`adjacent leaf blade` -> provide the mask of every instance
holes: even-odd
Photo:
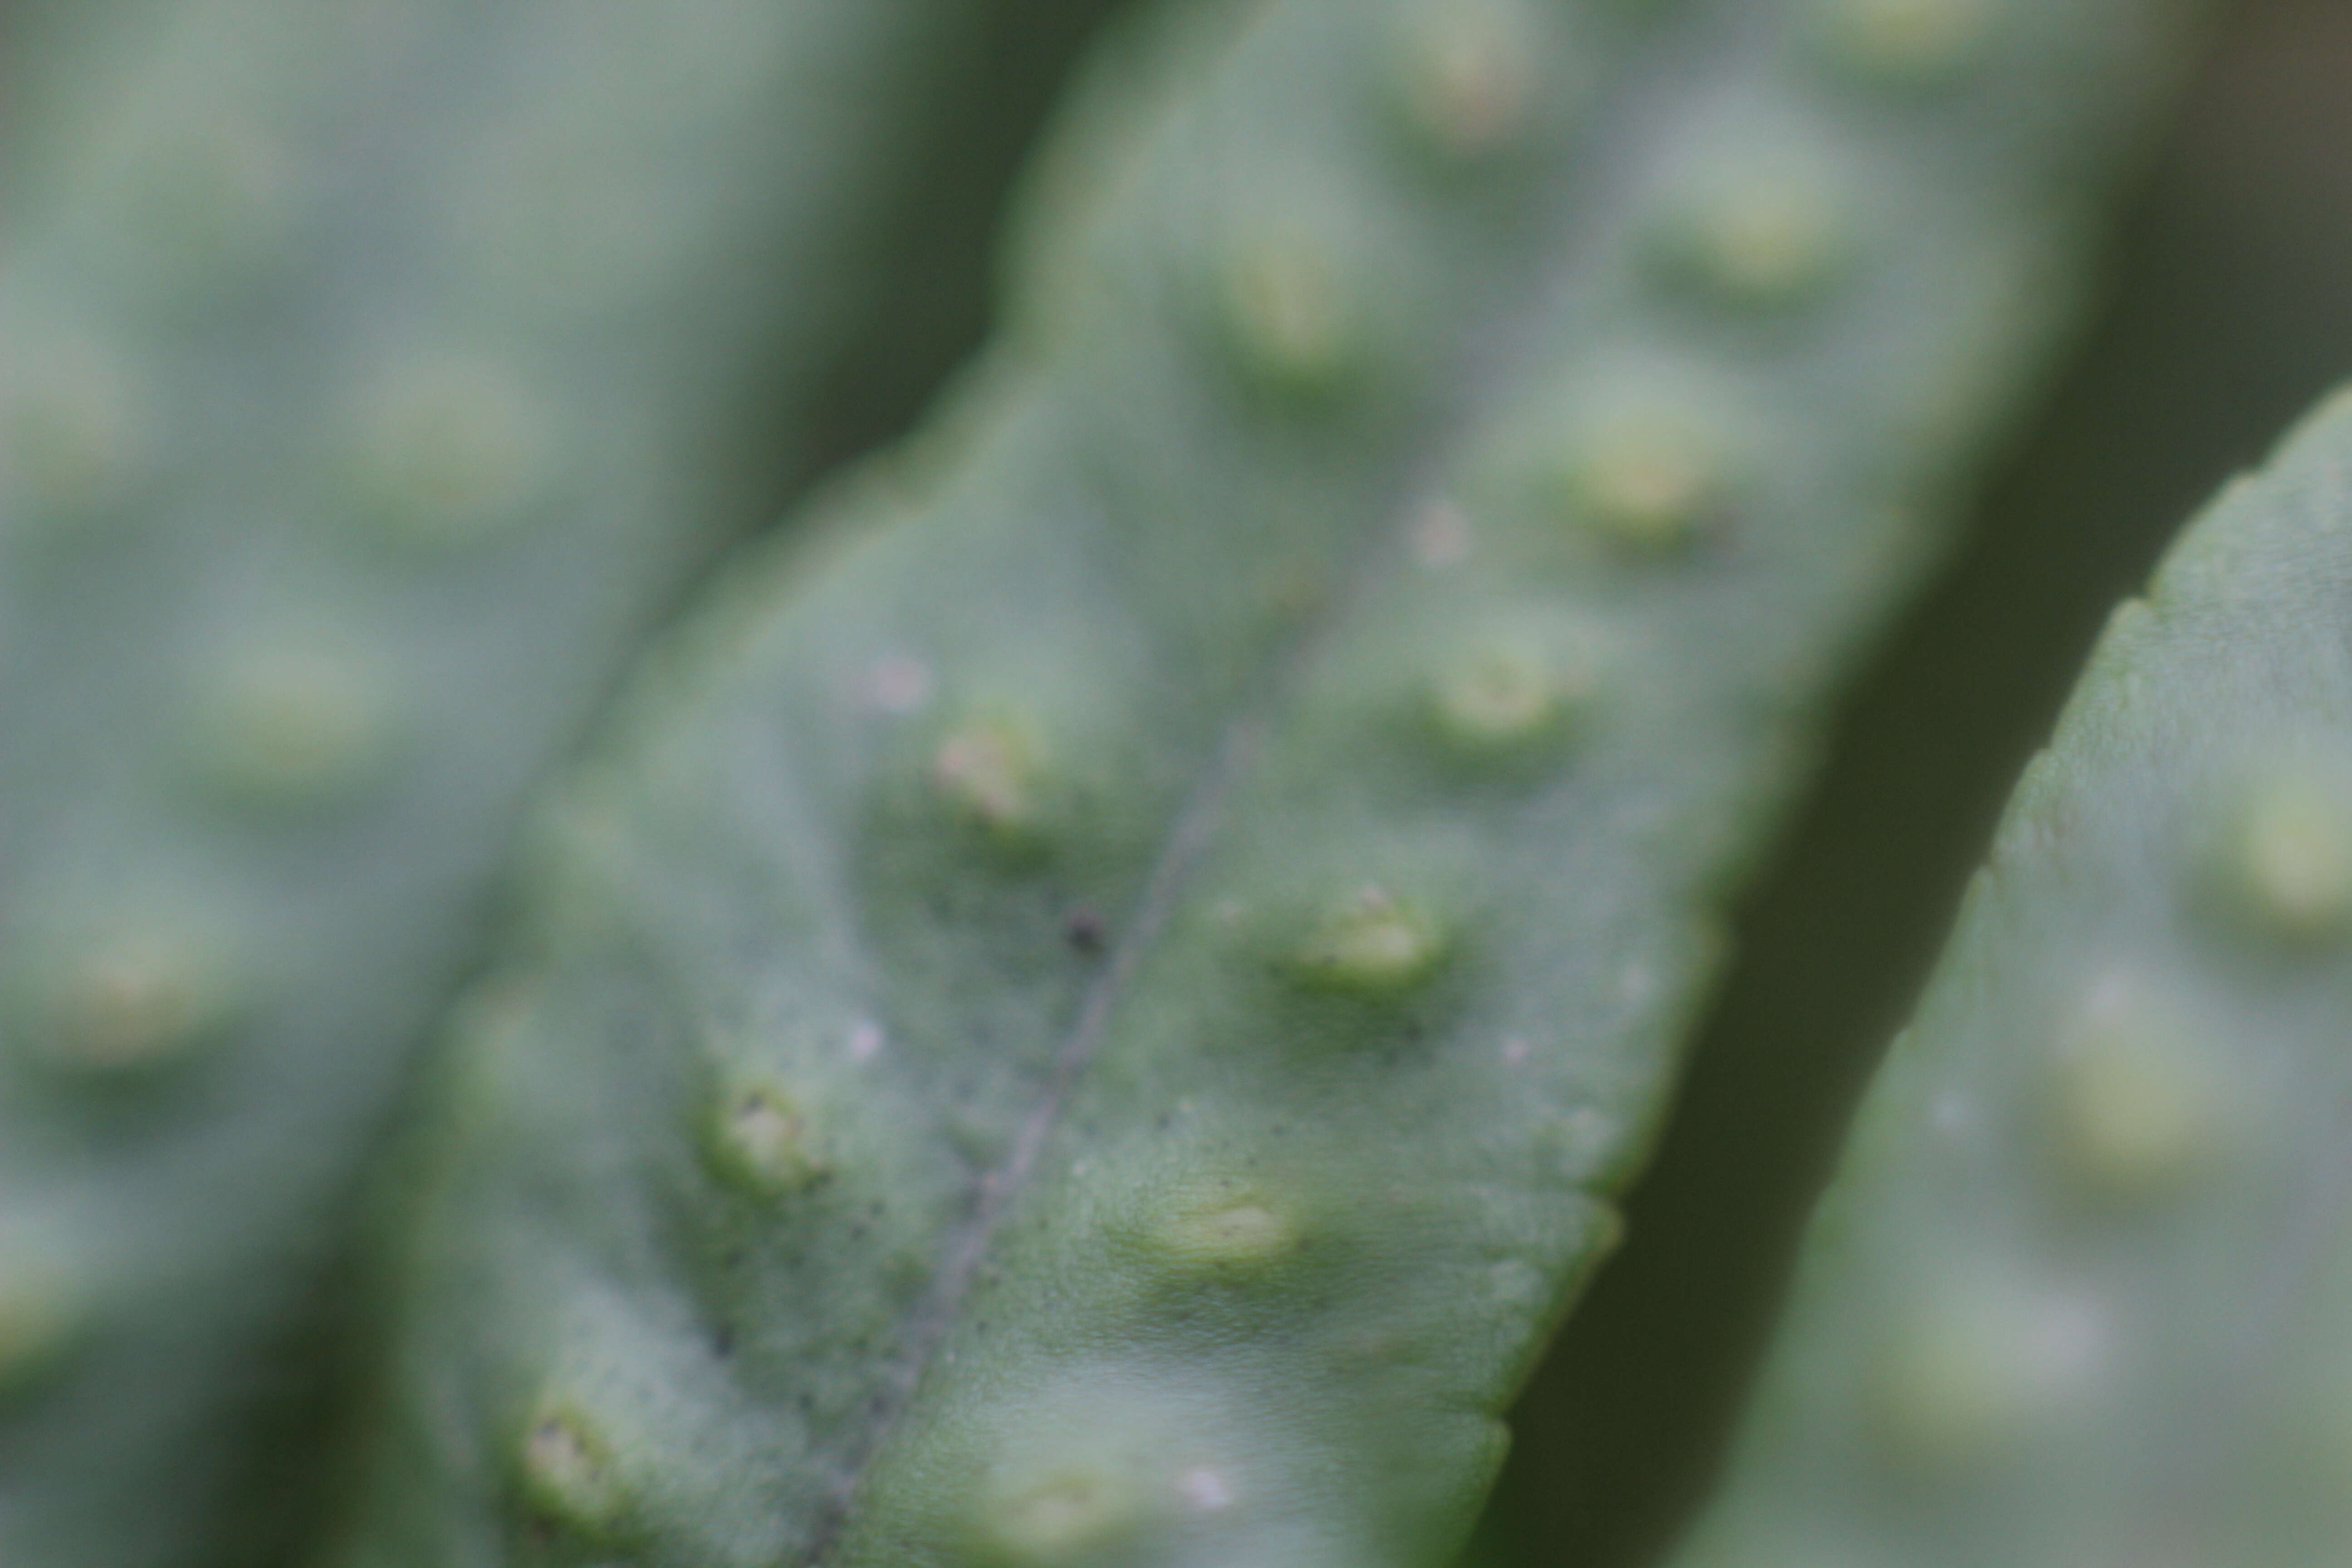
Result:
[[[2341,1486],[2347,1228],[2342,1046],[2352,1003],[2352,402],[2340,393],[2288,438],[2263,471],[2229,488],[2169,552],[2147,596],[2116,613],[2047,749],[2026,772],[1917,1016],[1876,1079],[1821,1210],[1728,1479],[1682,1563],[2310,1562],[2339,1550],[2352,1526]]]
[[[43,8],[45,81],[12,174],[0,314],[0,1295],[11,1292],[0,1362],[34,1363],[0,1412],[0,1556],[15,1563],[137,1567],[257,1555],[219,1537],[227,1496],[261,1471],[257,1533],[282,1531],[285,1460],[255,1458],[248,1429],[317,1371],[287,1355],[339,1250],[362,1163],[432,1018],[471,962],[526,788],[567,748],[628,651],[702,564],[810,463],[826,374],[875,299],[959,72],[972,69],[991,12],[973,0],[450,3],[446,0],[144,0]],[[753,462],[723,457],[754,384],[786,405]]]

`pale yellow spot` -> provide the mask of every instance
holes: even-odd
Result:
[[[930,773],[933,787],[954,809],[988,832],[1003,837],[1021,837],[1036,826],[1041,814],[1041,771],[1033,743],[1022,731],[1004,720],[984,719],[969,722],[945,737],[934,752]]]
[[[2233,847],[2233,868],[2245,900],[2271,929],[2294,941],[2305,942],[2339,936],[2352,921],[2352,790],[2340,780],[2300,770],[2273,778],[2253,791],[2242,810]]]
[[[1722,446],[1693,419],[1666,413],[1625,414],[1607,421],[1580,442],[1566,474],[1565,499],[1573,516],[1617,544],[1636,551],[1666,551],[1686,543],[1720,510],[1728,487]]]
[[[607,1524],[621,1506],[622,1492],[609,1450],[581,1413],[564,1405],[544,1408],[532,1421],[524,1438],[520,1458],[522,1485],[529,1499],[539,1510],[576,1529],[593,1530]]]
[[[1816,182],[1789,174],[1765,174],[1723,188],[1685,212],[1677,242],[1680,259],[1694,280],[1728,303],[1759,308],[1786,306],[1818,290],[1834,272],[1840,258],[1841,231],[1829,195]]]
[[[1880,1426],[1906,1462],[1941,1467],[1980,1462],[2021,1437],[2050,1412],[2080,1396],[2107,1362],[2111,1329],[2105,1313],[2085,1301],[1981,1288],[1960,1290],[1914,1320],[1878,1365],[1875,1385]]]
[[[49,1016],[49,1049],[60,1063],[95,1071],[131,1071],[163,1064],[190,1050],[224,1023],[231,1005],[228,978],[218,957],[192,939],[158,931],[126,932],[66,960],[57,978]]]
[[[1010,1563],[1048,1565],[1074,1562],[1102,1552],[1136,1531],[1145,1512],[1129,1477],[1115,1468],[1079,1461],[1063,1464],[1001,1487],[987,1507],[985,1530],[991,1545]]]
[[[1537,88],[1539,41],[1522,8],[1500,0],[1453,0],[1449,3],[1418,5],[1410,19],[1403,54],[1402,88],[1405,110],[1412,124],[1446,153],[1465,158],[1485,154],[1519,139],[1528,127]]]
[[[553,472],[553,421],[546,405],[504,366],[493,361],[451,353],[423,356],[387,370],[368,395],[358,417],[352,462],[368,510],[417,541],[446,545],[498,533],[531,515]]]
[[[1347,905],[1333,912],[1297,954],[1298,969],[1307,978],[1333,989],[1374,995],[1400,993],[1428,978],[1444,960],[1447,948],[1442,933],[1428,919],[1376,887],[1368,887]]]
[[[0,1259],[0,1395],[22,1391],[38,1381],[52,1369],[74,1338],[79,1317],[69,1289],[49,1270],[19,1258]]]
[[[1210,1270],[1249,1269],[1265,1266],[1290,1254],[1298,1243],[1295,1227],[1263,1195],[1239,1183],[1208,1183],[1186,1190],[1172,1204],[1158,1231],[1159,1244],[1171,1259],[1187,1268]]]
[[[140,491],[151,470],[152,438],[145,397],[121,363],[86,345],[33,349],[0,389],[0,464],[14,501],[38,516],[79,520],[116,511]]]
[[[348,659],[317,647],[281,647],[248,657],[226,672],[200,704],[205,758],[214,777],[242,795],[280,805],[341,794],[363,779],[383,758],[387,705],[378,686]]]
[[[1869,79],[1895,84],[1913,84],[1945,80],[1979,60],[1993,29],[1996,0],[1827,0],[1822,9],[1821,30],[1825,46],[1839,63]]]
[[[1562,659],[1530,639],[1494,641],[1470,648],[1449,662],[1437,675],[1432,696],[1441,733],[1465,751],[1486,752],[1510,750],[1557,732],[1571,710],[1591,699],[1597,681],[1587,662]]]
[[[722,1171],[735,1181],[764,1194],[780,1194],[804,1189],[826,1174],[826,1164],[814,1151],[808,1116],[782,1086],[766,1081],[740,1085],[720,1100],[712,1126],[712,1153]]]
[[[2017,1427],[2031,1407],[2030,1391],[2020,1385],[2002,1347],[1952,1323],[1924,1325],[1890,1360],[1881,1373],[1881,1418],[1907,1458],[1937,1464],[1964,1462],[1978,1458]]]
[[[2113,1196],[2136,1196],[2170,1186],[2210,1157],[2217,1140],[2219,1089],[2159,1012],[2122,984],[2111,982],[2097,987],[2059,1044],[2057,1109],[2063,1146],[2076,1173],[2091,1186]]]
[[[1360,349],[1358,322],[1331,260],[1323,249],[1302,241],[1256,243],[1238,254],[1229,265],[1223,285],[1230,331],[1245,367],[1261,381],[1284,391],[1301,394],[1326,391],[1345,374]]]

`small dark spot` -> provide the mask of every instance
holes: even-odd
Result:
[[[867,1226],[861,1222],[852,1226],[849,1230],[849,1238],[853,1241],[863,1241],[867,1235]]]
[[[1091,955],[1100,952],[1105,943],[1106,929],[1101,914],[1089,904],[1080,903],[1070,910],[1065,917],[1063,927],[1065,939],[1076,952]]]
[[[722,1261],[724,1266],[730,1268],[740,1268],[745,1260],[745,1251],[739,1247],[729,1250],[724,1256]]]
[[[734,1349],[734,1332],[730,1325],[720,1325],[714,1331],[711,1342],[713,1353],[721,1360],[731,1356]]]
[[[1170,1130],[1172,1124],[1172,1115],[1168,1112],[1161,1112],[1156,1120],[1156,1129],[1162,1131]]]

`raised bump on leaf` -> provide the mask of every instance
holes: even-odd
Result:
[[[1535,110],[1540,43],[1530,18],[1515,0],[1466,0],[1466,4],[1418,1],[1404,10],[1399,67],[1401,106],[1411,125],[1449,157],[1468,159],[1489,153],[1525,135]]]
[[[718,1097],[709,1115],[705,1143],[715,1167],[727,1180],[761,1195],[778,1196],[803,1190],[824,1179],[831,1168],[818,1148],[808,1110],[783,1082],[769,1076],[751,1076],[732,1083]]]
[[[2251,786],[2239,803],[2227,849],[2227,872],[2242,904],[2268,931],[2290,942],[2307,943],[2338,938],[2352,925],[2352,787],[2339,771],[2288,765]]]
[[[553,414],[509,369],[494,360],[455,353],[416,357],[384,371],[358,413],[351,462],[365,510],[412,540],[438,546],[479,539],[503,531],[530,516],[554,473],[555,441]]]
[[[2056,1121],[2071,1169],[2098,1194],[2137,1197],[2172,1187],[2211,1155],[2220,1134],[2219,1087],[2191,1057],[2173,1021],[2128,981],[2110,976],[2094,986],[2059,1042],[2055,1061]]]
[[[1457,658],[1439,675],[1434,687],[1434,705],[1441,725],[1448,737],[1467,747],[1480,749],[1516,744],[1546,732],[1560,719],[1560,704],[1555,674],[1539,650],[1504,643],[1479,648]]]
[[[1226,1274],[1260,1272],[1292,1255],[1300,1242],[1296,1223],[1280,1203],[1246,1180],[1227,1179],[1198,1181],[1180,1186],[1151,1223],[1149,1234],[1157,1255],[1184,1273]]]
[[[1600,682],[1596,658],[1587,650],[1558,651],[1533,637],[1496,637],[1454,651],[1436,672],[1430,691],[1431,709],[1441,734],[1454,748],[1474,756],[1519,751],[1561,733],[1595,696]]]
[[[1293,971],[1304,981],[1320,989],[1368,997],[1391,996],[1408,992],[1431,977],[1449,955],[1446,933],[1430,916],[1378,886],[1367,886],[1331,910],[1292,955]]]
[[[1325,247],[1299,235],[1264,235],[1244,242],[1227,260],[1222,286],[1227,332],[1244,369],[1253,380],[1275,392],[1292,396],[1318,396],[1331,392],[1352,373],[1363,353],[1360,305],[1350,294],[1336,260]]]
[[[237,1006],[239,985],[231,962],[215,945],[174,923],[128,924],[60,953],[48,972],[39,1029],[47,1056],[61,1066],[96,1073],[127,1073],[152,1069],[182,1058],[224,1028]]]
[[[1906,1462],[1940,1468],[1985,1461],[2024,1435],[2046,1414],[2076,1396],[2098,1375],[2110,1352],[2112,1328],[2094,1303],[1995,1277],[1952,1283],[1938,1300],[1913,1312],[1883,1352],[1874,1388],[1879,1429],[1894,1444],[1895,1457]]]
[[[1656,241],[1659,265],[1675,279],[1720,305],[1743,310],[1777,311],[1805,302],[1822,291],[1846,264],[1848,238],[1837,197],[1823,176],[1792,160],[1718,173],[1668,216]]]
[[[534,1412],[522,1436],[517,1461],[519,1479],[525,1500],[538,1512],[576,1532],[593,1537],[610,1531],[625,1505],[625,1491],[609,1442],[584,1410],[568,1400],[551,1396]]]
[[[264,649],[232,661],[196,699],[197,743],[202,763],[214,781],[236,795],[271,805],[307,804],[344,794],[363,782],[382,763],[388,742],[388,700],[376,683],[352,659],[325,647],[295,644]]]
[[[980,1534],[983,1550],[1006,1568],[1049,1568],[1095,1560],[1097,1555],[1130,1542],[1147,1524],[1150,1511],[1127,1466],[1105,1460],[1069,1459],[1037,1469],[1021,1469],[997,1476],[982,1506]]]
[[[37,1388],[56,1368],[82,1331],[84,1313],[77,1290],[57,1268],[41,1258],[0,1250],[0,1398],[21,1395]]]
[[[1031,838],[1044,824],[1047,783],[1037,742],[1027,725],[1007,715],[989,714],[967,721],[941,738],[931,755],[929,779],[939,796],[957,816],[1000,841],[1019,842]]]
[[[1571,521],[1588,527],[1615,545],[1632,552],[1665,552],[1687,543],[1718,515],[1730,491],[1729,460],[1719,433],[1699,414],[1664,406],[1636,405],[1593,421],[1573,437],[1554,488]]]
[[[1981,58],[1995,28],[2000,0],[1822,0],[1814,25],[1821,49],[1836,66],[1861,79],[1892,86],[1911,87],[1946,81],[1966,71]]]
[[[38,517],[77,521],[116,512],[137,496],[152,471],[155,441],[150,395],[126,364],[88,344],[11,344],[10,352],[25,358],[0,373],[0,480],[13,502]]]

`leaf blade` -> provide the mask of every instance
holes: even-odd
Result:
[[[1830,668],[1926,548],[1887,502],[1935,491],[2034,316],[2010,310],[2072,247],[2079,190],[2142,79],[2102,24],[2161,10],[2038,12],[1957,118],[1844,164],[1845,89],[1787,62],[1794,10],[1703,7],[1655,28],[1580,12],[1566,40],[1633,37],[1605,126],[1533,117],[1534,179],[1433,173],[1410,138],[1367,118],[1392,37],[1357,7],[1276,4],[1164,118],[1033,317],[896,495],[887,472],[841,502],[847,542],[820,577],[742,583],[691,652],[653,682],[550,838],[506,1039],[459,1041],[443,1099],[468,1131],[403,1256],[415,1296],[403,1394],[450,1446],[381,1469],[362,1535],[544,1551],[596,1523],[509,1506],[514,1434],[534,1406],[600,1394],[634,1447],[638,1510],[617,1539],[653,1562],[949,1562],[1165,1552],[1170,1560],[1416,1561],[1444,1549],[1500,1451],[1495,1412],[1610,1232],[1605,1194],[1637,1163],[1671,1077],[1672,1044],[1711,960],[1711,920]],[[836,1184],[783,1210],[717,1199],[683,1153],[703,1079],[752,1063],[831,1111]],[[1922,225],[1868,224],[1885,264],[1855,289],[1847,232],[1817,220],[1839,174]],[[755,1449],[722,1525],[684,1456]],[[1761,209],[1718,179],[1753,138],[1776,154]],[[2080,165],[2053,177],[2020,105],[2079,134]],[[1622,404],[1649,417],[1638,439],[1577,439]],[[1199,1453],[1187,1426],[1223,1429],[1257,1473]],[[1668,82],[1707,108],[1678,122],[1645,96]],[[1706,548],[1727,489],[1740,548]],[[673,1410],[653,1362],[700,1394]]]

